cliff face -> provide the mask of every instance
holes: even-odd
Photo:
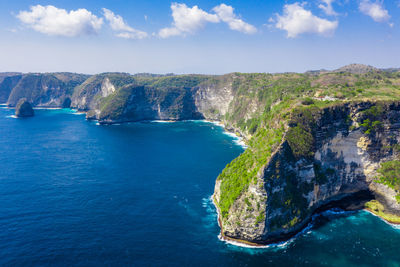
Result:
[[[32,103],[33,106],[50,107],[61,107],[64,101],[72,96],[73,91],[76,86],[84,81],[88,76],[84,75],[67,73],[54,73],[52,74],[27,74],[5,78],[3,82],[0,85],[0,91],[4,96],[5,99],[8,93],[7,102],[7,106],[15,107],[20,98],[26,98],[28,102]]]
[[[227,237],[257,243],[266,243],[283,239],[297,232],[307,224],[315,211],[334,202],[339,206],[340,200],[360,192],[369,192],[393,214],[400,214],[400,205],[395,198],[397,192],[383,184],[374,182],[381,162],[396,160],[398,155],[396,148],[400,140],[400,103],[377,103],[363,102],[361,103],[346,103],[322,109],[315,108],[295,110],[289,122],[288,129],[281,144],[258,174],[256,182],[252,183],[230,208],[228,216],[220,219],[223,234]],[[218,206],[220,194],[220,181],[217,180],[214,197]],[[358,201],[352,201],[351,205],[359,207],[363,199],[358,196]],[[367,120],[377,122],[374,127],[366,123]],[[371,197],[370,193],[365,195],[367,201]]]
[[[16,76],[4,77],[2,80],[0,84],[0,102],[2,103],[6,103],[12,90],[18,83],[22,77],[22,75],[14,75]]]
[[[156,120],[176,120],[199,119],[203,118],[202,114],[197,111],[192,95],[191,90],[174,88],[167,91],[158,90],[150,87],[133,85],[129,85],[122,88],[110,97],[103,99],[100,103],[100,111],[96,117],[100,123],[109,123],[129,121]]]
[[[135,79],[131,75],[124,73],[104,73],[102,74],[94,75],[89,78],[81,84],[76,87],[73,94],[71,106],[79,110],[84,111],[92,110],[92,113],[97,114],[99,113],[99,103],[102,98],[106,97],[115,92],[118,88],[127,84],[135,83]]]

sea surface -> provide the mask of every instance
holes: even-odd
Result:
[[[351,213],[327,212],[315,218],[313,226],[289,242],[268,247],[255,249],[239,247],[220,241],[216,213],[211,201],[215,180],[222,168],[244,150],[234,138],[224,133],[222,128],[206,122],[180,122],[172,123],[152,122],[102,126],[86,121],[84,116],[69,110],[37,110],[34,118],[18,119],[12,117],[13,110],[0,108],[0,266],[222,266],[301,266],[305,265],[324,266],[400,266],[400,230],[363,211]]]

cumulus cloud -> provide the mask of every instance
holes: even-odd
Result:
[[[96,34],[101,28],[103,23],[103,19],[96,16],[86,9],[80,9],[68,11],[64,9],[60,9],[51,5],[45,6],[38,5],[30,7],[30,11],[20,11],[16,17],[23,23],[34,30],[49,35],[54,35],[72,37],[81,35]]]
[[[229,28],[233,30],[234,30],[248,34],[252,34],[257,32],[257,29],[252,25],[245,22],[239,18],[234,14],[234,9],[232,6],[224,5],[226,4],[221,4],[221,5],[214,7],[213,10],[218,16],[220,20],[228,24]]]
[[[217,23],[220,21],[217,15],[208,13],[197,6],[189,7],[185,4],[172,3],[171,7],[173,20],[172,27],[164,28],[159,31],[159,36],[162,38],[167,38],[173,36],[177,36],[181,35],[192,34],[198,30],[204,27],[206,23]]]
[[[305,8],[297,2],[293,4],[286,4],[284,7],[283,15],[277,14],[276,20],[274,20],[276,28],[287,31],[287,38],[294,38],[301,34],[308,33],[312,33],[325,36],[329,36],[333,34],[336,29],[338,25],[338,21],[330,21],[313,15],[311,11],[304,9]]]
[[[115,15],[112,11],[105,8],[103,8],[103,10],[104,16],[109,23],[110,26],[112,30],[119,32],[116,36],[121,38],[130,39],[142,39],[148,37],[148,33],[138,30],[137,30],[129,26],[123,19],[120,15]]]
[[[324,11],[326,15],[332,16],[336,16],[337,14],[334,10],[332,6],[332,3],[336,0],[321,0],[321,3],[317,6]]]
[[[379,22],[385,22],[389,21],[390,17],[390,16],[388,12],[383,6],[383,2],[378,2],[378,1],[373,3],[368,0],[362,0],[359,5],[359,10],[364,14],[371,17],[374,21]]]

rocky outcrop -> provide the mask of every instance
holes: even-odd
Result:
[[[224,115],[228,113],[230,104],[234,97],[234,89],[232,88],[233,80],[232,75],[225,75],[220,77],[215,77],[212,81],[207,81],[196,87],[193,91],[195,105],[198,111],[206,117],[211,120],[216,120],[220,121],[223,120]]]
[[[24,99],[20,99],[17,104],[15,110],[15,115],[18,117],[30,117],[34,116],[34,111],[31,105],[27,100],[26,98],[22,98]]]
[[[117,88],[130,84],[134,83],[135,79],[130,75],[126,73],[104,73],[102,74],[94,75],[89,78],[81,84],[76,87],[72,96],[71,101],[72,99],[71,106],[79,110],[83,111],[87,111],[92,110],[90,112],[98,115],[100,111],[99,108],[99,104],[101,99],[106,97],[115,92]]]
[[[342,199],[348,199],[355,194],[359,194],[355,203],[354,199],[346,204],[355,208],[361,208],[364,201],[376,198],[391,213],[400,215],[400,205],[395,198],[397,192],[383,184],[374,182],[380,163],[397,159],[398,155],[397,145],[400,141],[400,103],[381,103],[364,102],[360,103],[347,103],[336,105],[322,109],[314,108],[294,110],[284,140],[259,173],[256,181],[249,186],[230,208],[228,216],[220,219],[222,233],[225,237],[252,243],[263,244],[285,239],[301,230],[310,220],[312,215],[318,210],[340,204]],[[218,208],[220,192],[220,181],[216,182],[214,198]],[[376,122],[374,127],[365,123],[367,120]]]

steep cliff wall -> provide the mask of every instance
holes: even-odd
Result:
[[[130,121],[155,120],[177,120],[200,119],[204,117],[197,110],[190,90],[177,88],[173,88],[168,90],[158,90],[151,87],[133,85],[129,85],[122,88],[113,94],[101,100],[99,106],[99,112],[96,117],[100,123],[110,123]]]
[[[4,77],[2,80],[0,84],[0,103],[6,103],[8,99],[10,94],[13,89],[18,83],[21,80],[22,76],[23,75],[14,75],[16,76]]]
[[[0,85],[0,90],[5,97],[9,91],[7,102],[7,105],[13,107],[18,103],[19,99],[26,98],[33,106],[52,107],[61,107],[66,99],[71,97],[75,87],[87,79],[87,75],[68,73],[51,73],[47,74],[25,74],[21,76],[7,77]]]
[[[92,114],[99,114],[99,104],[101,99],[110,95],[116,91],[116,90],[125,85],[134,83],[135,79],[130,75],[126,73],[104,73],[102,74],[94,75],[89,78],[81,84],[76,87],[73,94],[71,106],[79,110],[83,111],[87,111],[92,110]]]
[[[337,104],[330,107],[322,108],[313,107],[295,109],[288,124],[288,128],[281,144],[264,167],[259,172],[257,177],[233,204],[226,216],[219,216],[223,234],[227,237],[258,243],[266,243],[282,239],[295,233],[306,225],[315,211],[328,204],[342,199],[358,192],[371,192],[385,207],[388,212],[400,215],[400,205],[396,200],[397,192],[386,185],[375,182],[380,163],[398,159],[397,145],[400,141],[400,104],[385,102],[378,103],[362,102]],[[220,202],[220,189],[221,181],[217,181],[214,196],[217,207]],[[360,204],[353,202],[348,203],[361,208]],[[371,195],[365,194],[367,201]],[[363,200],[358,198],[359,203]]]

